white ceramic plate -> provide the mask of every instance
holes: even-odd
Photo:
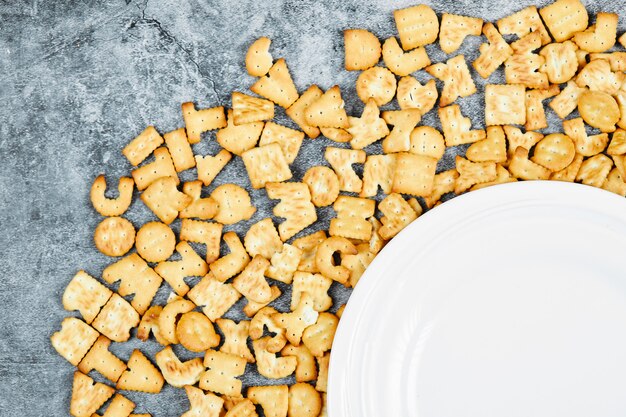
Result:
[[[351,297],[335,337],[330,364],[328,403],[330,417],[551,417],[626,416],[626,199],[608,192],[576,184],[549,182],[523,182],[492,187],[460,196],[423,215],[389,243],[365,273]]]

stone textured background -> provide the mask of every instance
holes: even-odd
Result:
[[[0,271],[0,416],[68,416],[73,367],[56,354],[48,340],[67,314],[61,306],[61,292],[76,271],[82,269],[97,277],[111,261],[95,249],[91,234],[101,218],[90,206],[88,192],[94,177],[104,172],[111,181],[128,174],[131,167],[121,154],[121,148],[148,125],[154,124],[163,133],[183,126],[180,103],[193,100],[200,106],[229,105],[232,90],[244,91],[254,82],[242,66],[247,46],[260,35],[271,37],[273,58],[285,57],[300,92],[313,82],[325,89],[335,84],[341,85],[349,114],[359,115],[362,108],[353,88],[357,74],[343,70],[343,28],[360,27],[374,31],[381,39],[396,35],[391,10],[415,3],[407,0],[389,0],[221,1],[128,0],[82,1],[1,1],[0,5]],[[438,14],[447,11],[495,20],[534,2],[529,0],[448,0],[431,3]],[[183,391],[167,386],[159,396],[128,393],[138,405],[136,412],[149,412],[156,416],[178,416],[188,408]],[[307,140],[292,168],[297,181],[309,165],[322,163],[322,149],[331,142]],[[234,159],[211,187],[228,181],[250,186],[240,159]],[[476,127],[483,127],[481,94],[459,100],[465,115],[471,116]],[[271,214],[271,205],[262,190],[251,193],[258,210],[252,220],[231,229],[242,232],[253,222]],[[126,361],[135,346],[152,355],[159,348],[155,342],[114,345],[113,351]],[[136,226],[153,217],[138,199],[127,216]],[[621,1],[587,2],[588,9],[618,12],[626,5]],[[476,36],[465,41],[461,51],[472,61],[482,40]],[[203,154],[217,151],[212,133],[194,149]],[[332,209],[323,209],[314,228],[326,227]],[[335,308],[346,300],[348,292],[334,286]],[[439,168],[449,167],[458,149],[449,150]],[[434,63],[446,59],[432,47],[427,48]],[[252,372],[244,378],[245,384],[264,382]],[[425,124],[438,125],[434,111],[423,118]],[[562,128],[550,112],[551,131]],[[280,110],[277,121],[293,126]],[[481,93],[485,83],[472,71]],[[158,300],[169,295],[165,284]],[[421,80],[429,78],[423,71],[415,75]],[[501,70],[489,80],[501,80]],[[228,317],[241,317],[235,310]],[[285,305],[286,293],[279,305]]]

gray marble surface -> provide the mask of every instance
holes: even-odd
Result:
[[[92,180],[102,172],[110,179],[129,174],[130,166],[120,153],[122,147],[149,124],[164,132],[183,126],[179,103],[193,100],[200,106],[229,105],[232,90],[245,91],[253,82],[242,65],[247,46],[262,34],[271,37],[273,57],[285,57],[300,92],[314,82],[324,89],[336,84],[341,85],[349,114],[359,115],[362,107],[353,87],[358,73],[343,70],[343,29],[357,27],[370,29],[383,39],[396,34],[391,10],[415,3],[407,0],[230,1],[118,0],[90,1],[15,1],[0,1],[0,249],[0,416],[68,416],[73,367],[56,354],[48,340],[66,313],[61,306],[62,290],[79,268],[97,277],[111,260],[95,250],[91,234],[101,218],[90,206],[88,194]],[[432,3],[436,11],[480,16],[493,21],[534,2],[530,0],[448,0]],[[183,391],[167,386],[159,396],[127,393],[138,405],[136,412],[149,412],[156,416],[178,416],[188,408]],[[298,180],[309,165],[322,163],[322,150],[329,140],[306,141],[292,168]],[[272,205],[262,190],[251,193],[258,210],[252,219],[229,229],[243,233],[251,223],[271,214]],[[241,161],[235,158],[212,186],[227,182],[250,186]],[[471,116],[476,127],[484,126],[480,110],[482,99],[480,94],[460,101],[464,113]],[[113,351],[125,361],[136,346],[151,355],[159,349],[155,342],[114,344]],[[136,226],[154,217],[137,199],[127,216]],[[588,9],[620,12],[624,5],[623,1],[587,2]],[[194,150],[201,154],[213,153],[218,149],[211,133]],[[474,58],[481,38],[467,39],[460,52]],[[326,228],[333,210],[323,208],[313,229]],[[347,298],[349,292],[334,286],[335,308]],[[455,153],[464,149],[450,149],[441,163],[440,169],[451,166]],[[252,371],[243,378],[246,385],[264,382]],[[433,47],[427,49],[434,63],[446,58]],[[439,126],[434,111],[424,117],[424,123]],[[294,126],[279,110],[278,122]],[[480,93],[485,83],[472,71]],[[550,113],[552,131],[562,128]],[[164,285],[158,299],[166,297],[169,291]],[[422,71],[416,75],[421,81],[428,78]],[[284,306],[289,292],[277,305]],[[496,73],[490,81],[498,80],[502,73]],[[241,317],[236,310],[229,317]]]

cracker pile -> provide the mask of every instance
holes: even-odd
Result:
[[[93,417],[108,400],[103,416],[141,416],[123,391],[160,392],[165,383],[185,389],[191,406],[181,416],[323,416],[330,350],[343,307],[331,313],[333,302],[327,291],[334,282],[352,288],[387,241],[427,210],[441,204],[441,197],[517,180],[577,181],[626,196],[626,52],[615,50],[618,15],[598,12],[593,25],[580,0],[560,0],[541,9],[531,6],[492,24],[481,19],[444,13],[440,18],[425,4],[393,12],[400,39],[392,37],[382,42],[366,29],[345,30],[345,69],[360,72],[355,88],[364,105],[361,115],[347,115],[339,85],[325,91],[314,85],[299,93],[284,59],[273,60],[269,38],[260,38],[250,46],[244,62],[248,73],[257,78],[249,94],[233,92],[231,110],[220,107],[197,109],[192,102],[181,105],[185,127],[162,135],[150,125],[121,151],[135,169],[118,183],[118,198],[107,198],[105,176],[97,177],[91,189],[91,200],[96,211],[106,218],[94,230],[95,245],[103,254],[118,258],[101,273],[104,283],[80,270],[63,294],[63,306],[83,317],[67,317],[50,340],[60,355],[77,367],[69,412],[76,417]],[[253,188],[264,189],[280,222],[267,218],[252,225],[243,237],[222,228],[250,219],[257,210],[247,190],[235,184],[221,185],[204,194],[231,159],[241,157]],[[486,79],[503,66],[506,84],[487,84],[484,93],[485,130],[475,128],[456,102],[477,92],[472,72]],[[338,143],[324,150],[327,166],[309,166],[301,182],[292,181],[291,167],[303,142],[322,135]],[[463,55],[451,56],[446,62],[432,63],[423,46],[437,42],[444,53],[453,55],[468,36],[485,36],[478,59],[468,65]],[[136,349],[126,362],[109,351],[111,343],[129,341],[132,333],[143,342],[152,335],[164,348],[152,360]],[[122,217],[132,202],[135,187],[144,203],[159,220],[145,223],[139,229]],[[264,377],[277,380],[295,374],[295,385],[252,386],[243,392],[240,377],[250,365]],[[331,205],[336,214],[327,229],[302,236],[302,231],[317,222],[317,209]],[[193,147],[211,130],[222,149],[214,156],[195,155]],[[448,147],[465,148],[465,157],[456,156],[456,168],[437,173],[437,165]],[[544,135],[537,131],[547,127],[545,101],[563,121],[563,132]],[[282,295],[274,280],[291,286],[290,311],[277,311],[271,304]],[[247,300],[243,311],[250,319],[237,322],[222,317],[242,297]],[[275,105],[281,106],[300,130],[273,123]],[[420,124],[423,115],[434,110],[436,104],[443,131]],[[154,296],[163,284],[173,291],[166,305],[153,305]],[[176,344],[200,356],[182,362],[171,347]],[[180,184],[179,172],[196,169],[197,179]],[[423,70],[434,78],[423,85],[409,74]],[[382,140],[383,154],[372,154],[370,145]],[[94,383],[91,372],[96,371],[111,383]],[[398,110],[379,111],[396,97]],[[191,288],[187,277],[203,277]],[[178,237],[169,225],[180,222]],[[356,173],[354,164],[363,164],[362,176]],[[377,204],[380,189],[386,196]],[[626,47],[626,34],[618,40]],[[109,288],[119,282],[117,293]]]

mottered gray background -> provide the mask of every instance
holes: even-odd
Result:
[[[408,0],[204,1],[200,0],[10,1],[0,1],[0,264],[0,416],[68,416],[73,367],[55,353],[48,340],[67,314],[60,305],[63,288],[80,268],[97,277],[112,260],[99,253],[92,242],[92,232],[102,218],[91,208],[88,195],[93,178],[102,173],[112,182],[132,169],[120,152],[123,146],[150,124],[163,133],[183,126],[180,103],[193,100],[201,107],[230,104],[231,91],[245,91],[254,82],[243,66],[247,46],[261,35],[271,37],[273,58],[284,57],[300,92],[314,82],[324,89],[340,84],[349,114],[360,115],[363,106],[353,88],[358,73],[343,70],[343,28],[367,28],[383,39],[396,34],[391,10],[416,3]],[[481,17],[493,21],[533,3],[542,7],[547,1],[516,0],[447,0],[429,3],[437,13],[447,12]],[[158,395],[124,393],[137,404],[136,412],[148,412],[156,416],[178,416],[189,408],[183,390],[167,387]],[[323,148],[334,143],[322,138],[306,140],[292,168],[295,180],[299,180],[309,166],[323,164]],[[482,94],[485,82],[471,69],[479,94],[458,100],[465,115],[471,117],[475,128],[483,127]],[[273,204],[262,190],[250,192],[258,210],[251,220],[225,229],[243,234],[252,223],[270,215]],[[206,192],[223,183],[231,182],[251,188],[241,160],[235,157]],[[136,340],[125,344],[113,344],[112,351],[126,361],[135,347],[152,357],[161,347],[154,341],[142,343]],[[137,227],[154,217],[138,198],[125,216]],[[603,10],[621,13],[625,1],[586,1],[590,13]],[[476,58],[481,37],[467,38],[459,52],[465,54],[469,62]],[[200,154],[214,154],[218,147],[211,132],[193,149]],[[304,233],[326,227],[334,212],[327,208],[318,210],[319,220]],[[346,301],[350,291],[333,285],[334,310]],[[438,169],[451,168],[455,154],[465,150],[461,147],[448,150]],[[244,385],[268,383],[250,368],[243,378]],[[446,57],[434,44],[426,48],[433,62],[445,61]],[[423,117],[423,123],[439,127],[435,110]],[[561,123],[549,109],[550,131],[561,130]],[[283,285],[284,295],[274,304],[283,309],[289,301],[289,290]],[[296,127],[277,106],[277,122]],[[226,316],[241,320],[241,301]],[[170,291],[165,283],[155,302],[163,303]],[[487,81],[502,82],[501,68]],[[175,351],[184,359],[193,356],[182,348]],[[195,169],[180,175],[185,180],[195,177]],[[422,71],[414,74],[421,82],[430,77]],[[376,144],[366,149],[370,153],[380,152]],[[395,101],[384,108],[396,108]]]

